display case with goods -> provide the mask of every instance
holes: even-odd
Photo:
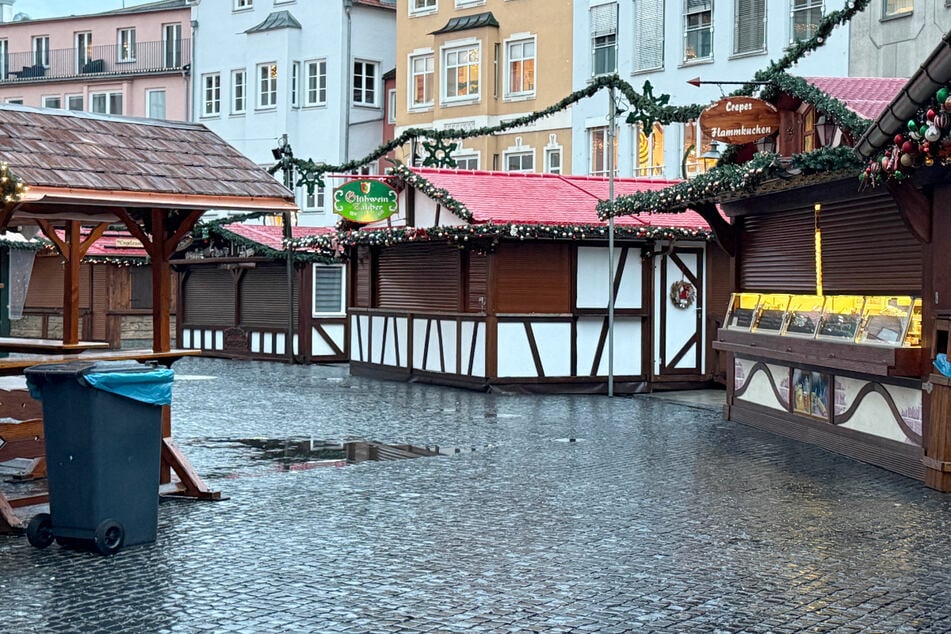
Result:
[[[732,293],[730,302],[725,321],[725,328],[730,330],[745,331],[749,331],[760,300],[760,294],[756,293]]]
[[[814,338],[821,318],[826,297],[817,295],[795,295],[790,298],[785,327],[782,334],[795,337]]]
[[[865,296],[840,295],[842,296],[828,296],[825,300],[816,335],[817,339],[838,341],[849,343],[855,340],[862,317],[862,310],[865,304]]]
[[[788,306],[792,296],[788,294],[763,294],[755,313],[751,331],[757,333],[779,335],[785,325]]]
[[[862,314],[861,325],[855,340],[859,343],[864,344],[909,347],[918,347],[921,341],[921,299],[908,296],[868,296]]]

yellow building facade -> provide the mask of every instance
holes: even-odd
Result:
[[[572,2],[546,0],[397,0],[396,135],[411,127],[466,130],[498,125],[553,105],[572,92]],[[571,173],[571,113],[567,110],[504,134],[459,140],[453,156],[459,169]],[[408,163],[413,150],[418,158],[426,155],[422,147],[404,149],[400,159]]]

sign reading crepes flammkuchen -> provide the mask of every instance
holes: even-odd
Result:
[[[749,143],[774,134],[779,129],[779,114],[775,107],[767,102],[756,98],[739,96],[723,98],[704,110],[699,117],[700,128],[705,137],[732,144]]]

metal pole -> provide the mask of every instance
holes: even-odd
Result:
[[[608,240],[608,269],[609,273],[608,288],[608,384],[607,388],[609,397],[613,397],[614,393],[614,311],[615,307],[614,286],[615,271],[614,252],[614,218],[613,210],[608,222],[609,231]],[[609,201],[613,205],[615,197],[615,161],[614,154],[615,132],[615,89],[612,85],[609,90],[608,143]]]
[[[285,244],[286,274],[287,278],[288,310],[287,340],[285,345],[289,363],[296,363],[294,349],[294,338],[296,315],[294,309],[293,293],[294,289],[294,273],[293,250],[289,242],[292,237],[292,216],[290,211],[282,212],[283,236]],[[291,162],[292,154],[287,135],[283,134],[281,141],[281,156],[284,185],[293,192],[293,166]]]

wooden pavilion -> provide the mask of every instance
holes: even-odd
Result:
[[[62,341],[5,338],[0,341],[0,351],[18,353],[0,360],[0,374],[17,375],[32,365],[82,359],[125,359],[154,360],[168,364],[189,352],[171,348],[169,305],[171,299],[169,258],[206,210],[283,212],[296,211],[291,192],[203,125],[127,118],[8,105],[0,107],[0,160],[5,165],[0,180],[5,201],[0,212],[0,229],[35,225],[57,246],[64,260]],[[130,351],[101,350],[106,344],[80,341],[79,298],[80,262],[95,241],[112,225],[123,225],[142,245],[151,259],[153,336],[151,349]],[[163,413],[162,484],[172,484],[172,471],[178,477],[177,488],[182,494],[203,498],[218,497],[198,477],[171,438],[171,413],[167,407]],[[22,395],[0,401],[0,419],[10,418],[26,422],[0,425],[0,436],[9,444],[42,434],[42,427]],[[0,529],[20,528],[21,523],[12,508],[45,502],[43,495],[11,501],[0,495]],[[15,177],[27,185],[21,192],[14,186]],[[83,226],[91,229],[83,236]]]

